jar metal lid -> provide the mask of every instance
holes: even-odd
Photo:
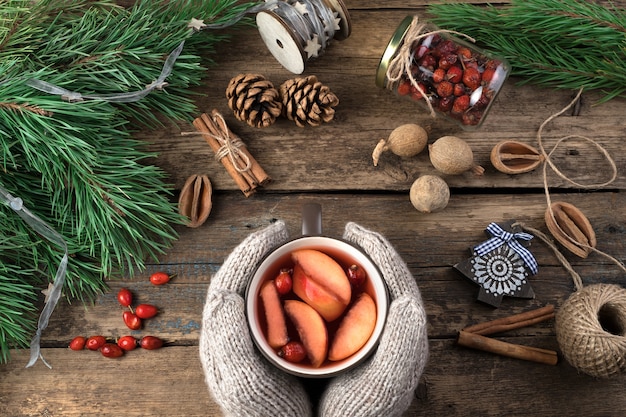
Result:
[[[386,76],[389,65],[391,61],[402,44],[404,37],[410,26],[413,19],[412,16],[407,16],[400,24],[391,38],[384,53],[381,58],[376,74],[376,85],[383,89],[386,85]]]

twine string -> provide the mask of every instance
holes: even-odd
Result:
[[[596,248],[574,239],[562,230],[557,221],[551,206],[552,202],[547,177],[547,168],[548,166],[562,179],[578,187],[585,189],[592,189],[601,188],[607,186],[616,180],[618,172],[616,163],[607,150],[596,141],[588,137],[579,135],[570,135],[564,136],[557,140],[550,152],[547,152],[544,146],[542,134],[544,129],[547,124],[567,111],[579,101],[583,91],[582,87],[571,102],[560,111],[552,115],[543,122],[538,130],[536,135],[539,149],[544,157],[543,170],[543,183],[549,215],[551,216],[555,225],[569,241],[578,246],[598,254],[608,259],[614,263],[622,270],[626,273],[626,268],[623,263],[611,255]],[[584,140],[592,145],[601,152],[611,169],[611,176],[607,181],[600,183],[582,184],[570,178],[559,169],[553,162],[551,157],[560,145],[564,142],[574,138]],[[575,286],[578,291],[582,288],[582,280],[578,277],[573,276]]]
[[[387,81],[387,88],[391,89],[405,74],[413,87],[419,92],[424,99],[429,109],[431,117],[435,118],[436,114],[435,109],[426,94],[413,75],[412,69],[415,57],[413,46],[416,42],[419,42],[433,35],[443,33],[457,35],[465,38],[475,44],[475,39],[465,34],[456,31],[450,30],[439,29],[431,31],[427,31],[428,23],[420,23],[418,17],[414,16],[405,35],[404,40],[398,52],[389,63],[386,74]]]
[[[216,153],[215,158],[218,161],[227,156],[230,160],[237,171],[241,173],[249,171],[252,165],[249,156],[240,150],[240,148],[245,145],[239,137],[231,137],[228,127],[221,130],[222,135],[210,135],[219,142],[221,146]],[[221,126],[226,126],[226,122],[221,114],[215,114],[213,119],[219,118],[221,122]]]
[[[44,221],[25,207],[21,198],[12,196],[7,190],[0,186],[0,202],[7,204],[13,210],[37,233],[52,243],[60,247],[65,252],[56,271],[55,277],[49,290],[46,298],[45,305],[40,315],[36,332],[30,343],[31,353],[27,368],[33,366],[39,357],[48,368],[52,366],[42,357],[40,346],[40,341],[43,330],[47,328],[49,320],[61,296],[65,280],[68,261],[68,250],[67,245],[62,236]]]
[[[572,278],[572,279],[577,290],[580,290],[583,286],[582,279],[569,262],[561,252],[553,241],[544,233],[539,230],[526,225],[522,222],[517,222],[513,223],[513,226],[518,226],[524,230],[532,234],[540,239],[552,250],[559,261],[568,272]]]
[[[215,134],[208,132],[200,132],[196,131],[190,132],[181,132],[181,136],[197,135],[208,136],[216,140],[221,146],[215,153],[215,159],[218,161],[227,156],[236,170],[241,173],[250,171],[252,167],[252,163],[248,155],[239,148],[246,147],[244,143],[238,136],[231,136],[228,127],[222,128],[218,126],[227,126],[225,120],[222,115],[218,113],[212,116],[214,121],[218,117],[221,123],[215,123],[218,129],[220,134]]]

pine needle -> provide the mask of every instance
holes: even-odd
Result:
[[[510,5],[502,7],[453,3],[433,4],[428,7],[428,11],[433,17],[432,22],[443,28],[459,31],[475,38],[480,45],[506,58],[512,66],[512,74],[522,78],[522,82],[560,89],[577,89],[598,90],[604,93],[603,102],[626,93],[626,10],[611,5],[606,7],[594,2],[578,0],[513,0]]]
[[[190,87],[200,84],[204,71],[202,55],[227,37],[219,32],[206,31],[196,33],[186,25],[193,18],[202,19],[207,23],[228,23],[251,5],[237,0],[202,2],[187,0],[160,2],[141,0],[128,10],[117,6],[114,1],[73,0],[7,0],[0,3],[0,185],[12,195],[21,198],[25,206],[64,237],[70,256],[63,293],[67,299],[91,300],[106,289],[107,280],[116,276],[130,276],[163,253],[177,237],[174,227],[185,220],[178,214],[166,173],[148,162],[158,156],[145,150],[145,144],[133,138],[133,131],[157,126],[165,120],[176,122],[193,118],[196,111]],[[36,326],[36,301],[54,275],[62,255],[59,248],[42,239],[6,205],[0,203],[0,363],[8,361],[10,348],[27,346]],[[167,79],[168,86],[162,91],[154,90],[139,102],[116,104],[101,100],[68,101],[32,88],[26,81],[36,79],[82,94],[106,95],[140,91],[159,77],[167,57],[183,40],[185,46]]]

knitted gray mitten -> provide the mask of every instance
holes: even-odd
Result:
[[[245,314],[244,292],[256,266],[270,250],[288,239],[285,222],[279,221],[266,228],[247,237],[227,258],[215,276],[211,279],[203,312],[203,319],[200,340],[200,357],[208,386],[217,402],[226,415],[240,417],[248,416],[303,417],[310,416],[312,412],[306,392],[297,379],[278,370],[257,353],[250,335]]]
[[[388,241],[381,235],[363,228],[354,223],[347,223],[343,238],[362,247],[379,268],[388,286],[391,303],[384,331],[377,350],[368,361],[352,370],[333,379],[321,398],[320,415],[326,417],[400,416],[411,404],[413,395],[428,359],[427,320],[420,293],[415,281],[407,266]]]

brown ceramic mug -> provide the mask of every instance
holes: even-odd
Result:
[[[281,370],[301,377],[322,378],[334,376],[358,365],[375,350],[384,327],[389,303],[386,285],[378,268],[363,250],[350,242],[321,235],[321,207],[317,204],[306,204],[303,209],[302,236],[289,241],[274,249],[261,261],[248,285],[246,293],[246,312],[253,341],[262,354],[274,365]],[[280,298],[284,311],[300,302],[317,307],[314,300],[307,299],[307,294],[315,298],[315,291],[309,292],[305,289],[304,299],[295,294],[297,277],[294,266],[294,253],[300,254],[310,250],[317,251],[331,257],[345,272],[352,265],[357,265],[363,269],[367,278],[365,284],[358,288],[353,287],[350,300],[342,314],[336,318],[329,317],[320,310],[329,320],[324,319],[328,343],[327,356],[321,363],[316,363],[309,357],[298,363],[291,362],[278,355],[280,348],[275,344],[271,347],[267,335],[267,321],[260,293],[264,284],[273,279],[284,269],[294,268],[294,292]],[[340,341],[334,339],[340,330],[342,322],[348,315],[352,317],[344,327],[369,326],[365,323],[371,323],[371,334],[360,348],[347,357],[330,360],[331,353],[341,350],[345,337],[339,337]],[[285,313],[285,320],[289,329],[289,340],[302,339],[298,327],[289,314]],[[369,319],[372,309],[356,308],[357,303],[365,304],[360,298],[369,298],[374,301],[375,311],[373,321]],[[324,339],[319,335],[325,331],[312,325],[312,329],[305,330],[309,339]]]

